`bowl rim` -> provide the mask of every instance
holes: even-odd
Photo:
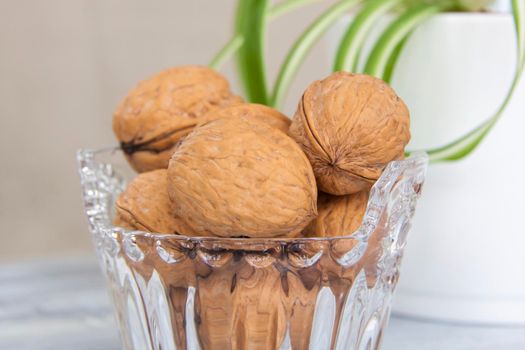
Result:
[[[394,187],[402,178],[406,171],[414,172],[411,176],[419,176],[419,181],[414,185],[422,185],[426,172],[429,160],[428,155],[421,151],[414,152],[404,159],[389,162],[378,179],[371,188],[366,210],[359,228],[355,231],[347,235],[341,235],[330,237],[296,237],[292,238],[282,237],[254,238],[199,236],[188,236],[175,233],[168,234],[147,232],[139,230],[131,230],[113,225],[108,210],[97,214],[90,214],[86,207],[89,197],[87,188],[97,181],[89,180],[83,172],[85,168],[94,171],[103,166],[110,166],[113,176],[119,177],[122,181],[127,182],[118,172],[113,170],[112,163],[95,161],[97,155],[119,152],[123,151],[118,147],[106,147],[95,149],[77,149],[77,163],[79,174],[81,179],[82,195],[84,211],[89,221],[93,220],[102,232],[109,231],[113,233],[122,234],[126,239],[139,237],[161,241],[185,241],[195,243],[215,243],[245,246],[251,246],[277,244],[296,244],[312,242],[333,242],[348,239],[367,242],[372,232],[376,229],[380,219],[388,203],[388,196]],[[419,197],[420,189],[412,188],[412,196]]]

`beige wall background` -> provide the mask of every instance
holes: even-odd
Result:
[[[111,131],[111,115],[114,108],[127,91],[143,78],[170,66],[189,63],[206,64],[229,37],[235,0],[195,0],[187,1],[165,0],[150,1],[136,0],[1,0],[0,8],[0,261],[29,259],[43,256],[93,254],[86,222],[82,212],[78,179],[75,166],[75,150],[82,147],[100,147],[116,144]],[[273,77],[290,44],[308,22],[326,6],[327,0],[308,6],[272,23],[269,38],[269,72]],[[285,111],[291,114],[303,88],[312,80],[322,76],[329,70],[325,44],[321,44],[303,66],[290,94]],[[223,71],[233,78],[231,66]]]

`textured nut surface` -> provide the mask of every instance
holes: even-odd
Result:
[[[317,190],[311,165],[299,146],[289,137],[278,129],[270,127],[262,122],[241,116],[237,118],[215,119],[194,130],[177,149],[170,161],[168,172],[168,188],[176,214],[186,222],[194,231],[204,235],[231,237],[245,236],[250,237],[277,237],[297,235],[316,215],[316,204]]]
[[[256,119],[261,121],[286,133],[287,133],[291,123],[291,120],[277,110],[260,104],[254,104],[247,103],[243,104],[238,104],[219,109],[216,109],[206,114],[203,118],[206,122],[211,120],[230,117],[245,117],[249,119]]]
[[[214,270],[207,276],[199,281],[199,286],[195,299],[195,311],[200,321],[197,325],[197,330],[201,347],[206,350],[222,349],[241,350],[249,349],[258,350],[268,350],[279,349],[285,336],[287,325],[287,314],[282,299],[281,274],[272,265],[265,268],[254,268],[241,260],[234,269],[226,270]]]
[[[240,98],[232,94],[227,81],[223,76],[211,69],[199,66],[181,66],[166,70],[138,84],[127,96],[114,113],[113,122],[113,130],[133,168],[141,172],[167,167],[169,160],[178,141],[190,132],[199,122],[203,115],[213,109],[242,102]]]
[[[308,237],[330,237],[350,235],[360,227],[367,205],[369,194],[366,190],[352,195],[338,196],[331,195],[324,193],[319,193],[318,202],[318,216],[315,220],[311,222],[303,232]]]
[[[292,121],[289,133],[302,147],[312,164],[319,189],[325,192],[337,195],[352,194],[369,188],[378,178],[388,162],[404,157],[404,148],[410,139],[409,124],[409,113],[404,103],[387,84],[376,78],[364,75],[337,72],[323,80],[312,83],[305,92]]]
[[[184,223],[173,214],[171,201],[169,199],[167,189],[167,169],[162,169],[140,174],[130,182],[125,191],[121,193],[116,202],[116,214],[113,223],[117,226],[133,230],[140,230],[148,232],[163,233],[183,233],[191,236],[191,232]]]

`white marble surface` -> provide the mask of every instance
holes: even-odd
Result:
[[[120,349],[117,331],[106,292],[103,279],[94,260],[87,258],[76,258],[48,261],[37,261],[29,263],[0,266],[0,349],[11,349],[26,350],[33,349],[74,350]],[[414,320],[393,316],[385,336],[382,350],[525,350],[525,327],[499,328],[457,325]]]

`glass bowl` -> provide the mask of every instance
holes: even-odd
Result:
[[[125,230],[112,225],[114,202],[132,175],[121,152],[115,149],[94,150],[80,150],[77,155],[85,210],[101,267],[106,276],[120,331],[122,344],[125,349],[300,349],[379,349],[383,332],[389,318],[392,297],[398,278],[400,264],[414,210],[425,176],[427,156],[421,152],[403,160],[390,163],[372,189],[361,227],[355,232],[333,238],[257,239],[229,238],[199,238]]]

